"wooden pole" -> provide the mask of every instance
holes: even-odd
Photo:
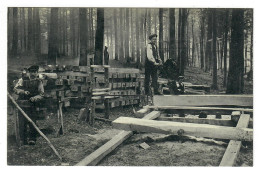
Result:
[[[57,151],[50,141],[40,130],[37,126],[30,118],[20,107],[9,93],[7,93],[8,96],[13,103],[17,108],[23,115],[33,126],[40,135],[46,140],[48,144],[54,152],[58,157],[61,161],[62,159],[62,158]]]
[[[133,132],[131,131],[122,131],[114,137],[109,141],[92,153],[76,164],[75,166],[93,166],[97,164],[107,155],[111,152],[123,142],[128,138],[133,135]],[[144,117],[142,118],[145,119],[149,120],[151,119],[155,119],[160,116],[160,112],[158,111],[154,111],[148,114]]]

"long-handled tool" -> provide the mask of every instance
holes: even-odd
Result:
[[[9,97],[12,102],[16,107],[23,115],[33,126],[40,135],[46,140],[48,144],[51,148],[61,161],[62,161],[62,158],[57,151],[50,141],[41,131],[37,126],[30,118],[21,108],[9,93],[7,92],[8,97]]]

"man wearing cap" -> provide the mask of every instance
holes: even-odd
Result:
[[[157,80],[158,82],[158,77],[157,72],[158,66],[162,64],[162,60],[160,59],[159,54],[156,43],[157,41],[157,34],[153,34],[149,36],[150,43],[146,46],[146,51],[145,70],[145,92],[147,96],[149,93],[149,88],[150,76],[152,79],[152,86],[154,90],[154,94],[157,95],[159,94],[158,89]]]
[[[35,65],[34,65],[25,70],[24,68],[23,74],[22,76],[17,83],[14,88],[14,92],[19,95],[18,100],[28,100],[30,104],[31,107],[27,107],[23,108],[24,110],[32,120],[32,121],[36,122],[36,116],[37,118],[36,111],[36,104],[43,99],[44,94],[44,90],[42,81],[38,78],[38,74],[39,66]],[[33,126],[21,115],[20,117],[19,115],[20,123],[20,136],[23,142],[23,144],[35,145],[37,132]],[[27,126],[29,123],[29,131],[27,134]]]

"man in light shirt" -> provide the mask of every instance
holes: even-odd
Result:
[[[145,70],[145,91],[146,95],[149,95],[149,88],[150,76],[152,79],[152,86],[154,90],[154,94],[157,95],[159,94],[158,89],[157,80],[158,82],[158,77],[157,70],[160,64],[161,65],[162,65],[162,61],[159,56],[159,54],[156,43],[157,41],[157,34],[153,34],[149,36],[149,38],[150,42],[149,42],[146,47],[146,51]]]

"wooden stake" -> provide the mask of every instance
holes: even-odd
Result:
[[[9,93],[7,93],[8,96],[13,103],[16,107],[23,115],[33,126],[40,135],[46,140],[48,144],[54,152],[58,157],[61,161],[62,159],[62,158],[57,151],[50,141],[41,131],[36,125],[30,118],[20,107]]]

